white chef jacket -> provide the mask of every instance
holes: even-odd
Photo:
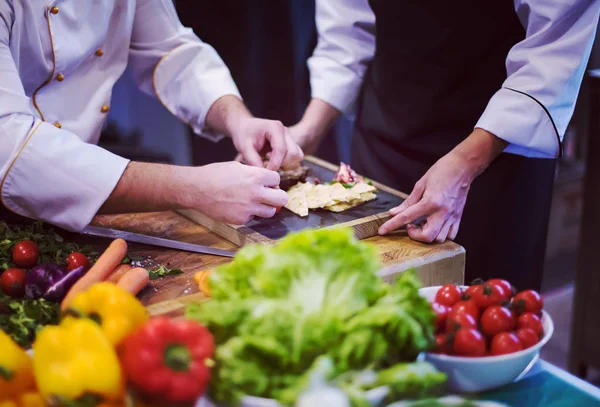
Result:
[[[228,94],[240,96],[226,66],[213,48],[199,40],[191,30],[181,25],[171,0],[1,0],[0,8],[0,196],[3,204],[13,212],[31,218],[41,219],[71,230],[81,230],[88,224],[114,189],[129,161],[96,146],[109,109],[112,88],[129,63],[141,90],[158,98],[168,110],[191,126],[197,134],[218,138],[209,132],[203,132],[205,118],[209,108],[219,98]]]
[[[506,60],[507,78],[502,87],[493,95],[480,119],[473,126],[484,129],[509,142],[505,152],[531,157],[546,158],[556,157],[559,152],[558,135],[562,139],[572,116],[580,86],[593,44],[600,13],[600,0],[514,0],[515,9],[526,32],[526,38],[511,49]],[[312,97],[321,99],[344,113],[352,115],[365,72],[375,53],[375,17],[367,0],[317,0],[316,22],[319,35],[317,47],[308,62],[310,73]]]

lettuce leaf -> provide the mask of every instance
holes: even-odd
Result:
[[[331,379],[349,371],[387,368],[401,362],[412,362],[418,354],[432,345],[434,315],[427,301],[418,295],[419,282],[412,272],[405,272],[391,287],[376,276],[381,264],[375,246],[356,240],[350,229],[329,230],[310,230],[288,235],[275,246],[258,245],[248,246],[239,251],[232,263],[217,268],[210,277],[212,301],[188,305],[186,317],[205,323],[215,337],[217,347],[212,396],[216,401],[236,405],[245,394],[276,399],[289,406],[305,387],[306,375],[322,356],[331,359]]]

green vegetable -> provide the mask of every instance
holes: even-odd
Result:
[[[349,371],[380,370],[404,362],[412,362],[418,354],[433,345],[434,315],[428,302],[418,295],[419,284],[413,272],[406,272],[391,286],[375,276],[381,265],[376,247],[356,240],[349,229],[311,230],[288,235],[275,246],[250,245],[239,251],[232,263],[217,268],[210,276],[212,301],[188,306],[186,316],[206,324],[215,337],[217,343],[215,377],[211,390],[217,402],[237,404],[245,394],[277,399],[285,405],[291,405],[306,385],[306,375],[319,357],[326,356],[331,360],[331,380]]]
[[[4,222],[0,222],[0,268],[3,270],[12,267],[12,250],[14,245],[23,240],[31,240],[37,244],[40,252],[40,257],[38,263],[48,263],[63,264],[67,256],[72,252],[81,252],[87,256],[94,256],[99,253],[93,251],[90,246],[81,247],[77,244],[65,242],[63,237],[57,234],[53,229],[46,226],[41,222],[36,222],[30,225],[22,227],[10,227]]]
[[[165,266],[161,265],[154,269],[150,270],[149,271],[150,280],[156,280],[156,279],[174,275],[182,274],[184,270],[178,269],[171,269]]]
[[[23,347],[30,347],[38,330],[44,326],[50,324],[57,324],[59,321],[60,305],[43,299],[34,300],[26,299],[14,299],[0,293],[0,329],[13,338],[17,343]]]

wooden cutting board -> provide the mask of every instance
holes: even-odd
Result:
[[[323,210],[310,210],[308,217],[301,217],[284,208],[271,219],[256,219],[243,226],[230,225],[212,220],[205,215],[195,210],[182,210],[180,213],[240,247],[250,243],[259,243],[272,244],[289,233],[310,228],[352,227],[357,238],[362,239],[376,236],[379,227],[392,216],[387,211],[403,202],[408,195],[376,182],[372,183],[378,190],[377,199],[339,213]],[[314,157],[310,156],[305,159],[304,165],[310,168],[312,175],[317,177],[324,182],[331,181],[339,167]]]

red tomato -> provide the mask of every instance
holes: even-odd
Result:
[[[533,346],[539,342],[539,337],[537,333],[533,329],[529,328],[521,328],[516,331],[516,335],[519,341],[523,347],[525,349],[529,348]]]
[[[452,345],[450,341],[448,339],[446,334],[440,334],[435,336],[435,339],[436,343],[434,348],[432,352],[434,353],[445,354],[451,354],[452,352]]]
[[[499,286],[503,289],[504,293],[505,299],[508,300],[513,296],[513,288],[511,284],[511,283],[506,280],[500,279],[492,279],[488,281],[487,282],[488,285],[495,285]]]
[[[528,312],[518,317],[517,324],[517,328],[521,329],[522,328],[529,328],[533,330],[540,337],[544,336],[544,331],[542,322],[540,318],[535,314]]]
[[[281,211],[281,207],[275,207],[275,214],[277,214]]]
[[[513,331],[516,322],[512,312],[507,308],[495,305],[486,309],[483,313],[481,320],[482,331],[488,336],[492,337],[501,332]]]
[[[491,285],[487,283],[477,286],[472,291],[472,298],[477,304],[480,310],[484,310],[489,307],[495,305],[499,305],[506,300],[504,290],[501,286],[497,285]]]
[[[435,301],[440,304],[451,307],[457,302],[461,300],[462,292],[461,288],[454,284],[446,284],[441,287],[436,294]]]
[[[436,319],[435,324],[436,324],[436,328],[438,331],[443,329],[445,325],[447,317],[450,311],[450,307],[440,304],[434,302],[433,304],[432,302],[432,308],[434,311],[436,315]]]
[[[471,315],[466,313],[455,313],[451,311],[448,316],[446,322],[446,329],[448,333],[454,332],[461,328],[477,328],[477,322],[475,318]]]
[[[454,340],[453,350],[456,355],[460,356],[479,357],[484,355],[486,350],[486,345],[485,340],[481,333],[475,329],[469,328],[462,328],[456,332]]]
[[[90,266],[90,262],[88,258],[83,254],[79,252],[72,252],[67,258],[67,270],[70,271],[75,269],[81,266],[85,266],[86,268]]]
[[[495,336],[492,340],[491,345],[491,354],[495,356],[498,355],[508,354],[523,350],[523,346],[520,342],[518,338],[515,334],[508,332],[501,332]]]
[[[543,306],[543,300],[539,293],[533,290],[525,290],[515,295],[512,300],[513,305],[516,310],[518,314],[529,312],[536,314],[541,313]]]
[[[480,289],[477,288],[481,286],[479,285],[472,285],[468,287],[464,292],[463,298],[469,300],[467,299],[472,299],[475,293]]]
[[[452,307],[452,311],[456,314],[461,313],[466,313],[472,315],[477,321],[480,316],[480,312],[478,307],[474,300],[464,300],[458,302]]]
[[[23,240],[15,245],[12,252],[13,261],[15,265],[21,268],[32,268],[37,264],[39,256],[39,250],[37,245],[33,242],[29,240]]]
[[[0,285],[4,293],[9,296],[15,298],[22,298],[24,295],[24,282],[26,274],[23,270],[16,268],[7,268],[0,276]]]

